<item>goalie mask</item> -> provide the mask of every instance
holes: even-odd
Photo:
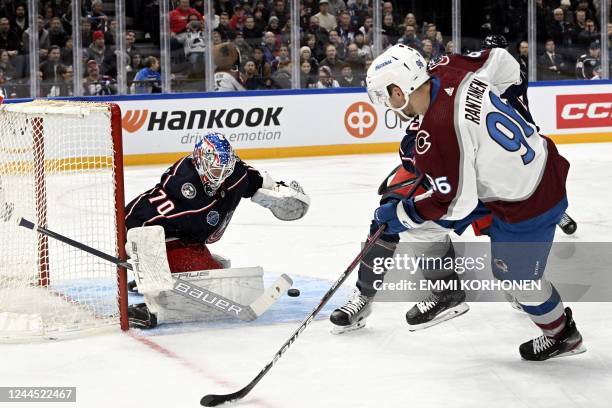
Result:
[[[201,140],[196,143],[192,156],[194,166],[201,179],[207,194],[212,195],[233,172],[237,160],[233,148],[224,136],[219,133],[211,133],[204,136]]]

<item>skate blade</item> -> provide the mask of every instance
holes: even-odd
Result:
[[[469,305],[464,302],[454,307],[449,309],[448,309],[434,319],[428,322],[416,325],[408,325],[411,332],[420,330],[428,328],[443,322],[454,318],[466,313],[469,309]]]
[[[339,335],[351,332],[356,331],[365,327],[365,320],[362,320],[352,325],[346,326],[336,326],[332,327],[331,332],[331,333],[335,335]]]

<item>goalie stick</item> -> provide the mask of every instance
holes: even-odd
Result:
[[[204,396],[200,402],[202,406],[211,407],[217,406],[224,403],[244,398],[270,370],[278,360],[313,320],[348,277],[354,269],[368,252],[384,232],[387,225],[383,224],[369,238],[362,249],[348,267],[332,285],[329,290],[325,293],[311,313],[302,321],[300,325],[276,353],[271,361],[260,372],[252,381],[239,391],[228,394],[209,394]],[[414,194],[417,188],[423,180],[424,176],[419,176],[410,191],[406,196],[408,198]]]
[[[192,286],[210,298],[216,297],[218,300],[212,303],[206,302],[205,305],[220,311],[231,316],[236,317],[244,321],[252,321],[268,310],[281,295],[292,285],[292,281],[288,276],[283,274],[275,283],[264,291],[254,302],[249,305],[240,305],[215,293],[194,285],[186,281],[177,279],[175,281],[173,287],[168,288],[181,295],[185,296],[185,288]],[[130,270],[134,270],[133,266],[127,262],[55,232],[34,223],[22,217],[17,217],[17,225],[50,237],[124,268]],[[0,220],[7,222],[13,217],[13,212],[14,206],[10,203],[5,203],[0,204]],[[230,303],[234,306],[232,310],[228,310]],[[193,299],[188,294],[188,298]]]

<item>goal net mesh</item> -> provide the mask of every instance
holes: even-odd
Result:
[[[108,104],[38,101],[28,103],[0,105],[0,201],[14,204],[14,214],[77,241],[112,255],[119,256],[118,230],[123,227],[123,220],[117,220],[116,205],[117,190],[124,187],[117,182],[115,151],[111,121],[112,112]],[[38,338],[53,338],[119,324],[117,266],[56,240],[19,226],[14,222],[0,221],[0,340],[16,340]]]

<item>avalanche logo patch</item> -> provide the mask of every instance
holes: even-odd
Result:
[[[188,199],[192,199],[196,197],[197,192],[195,186],[191,183],[186,183],[182,185],[181,190],[182,193],[184,197]]]
[[[211,211],[207,214],[206,219],[208,224],[214,227],[215,226],[219,223],[220,217],[219,213],[218,212],[213,210],[214,211]]]
[[[422,155],[426,153],[429,149],[431,147],[431,143],[428,140],[430,136],[428,132],[422,130],[417,133],[417,134],[415,142],[415,149],[418,154]]]

